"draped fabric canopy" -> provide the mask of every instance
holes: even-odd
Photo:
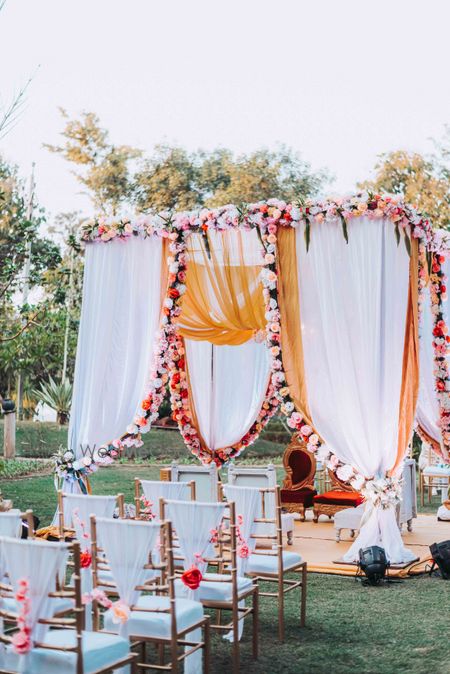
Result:
[[[173,412],[188,447],[204,461],[225,462],[254,440],[280,400],[289,425],[301,433],[308,445],[343,480],[362,490],[369,504],[360,541],[383,542],[392,561],[408,560],[394,521],[395,483],[411,436],[418,390],[418,295],[419,241],[424,251],[432,238],[429,223],[398,199],[363,194],[344,200],[309,202],[303,209],[276,200],[247,206],[247,212],[231,207],[144,222],[88,225],[84,239],[109,241],[87,245],[85,283],[70,432],[71,446],[110,442],[128,427],[127,438],[140,443],[140,433],[149,428],[148,411],[169,384]],[[166,237],[169,251],[167,271],[160,237]],[[371,493],[379,490],[394,494],[392,502]],[[155,350],[155,333],[160,325],[162,334]],[[148,394],[148,372],[152,372],[151,390]],[[356,542],[349,555],[355,559]]]

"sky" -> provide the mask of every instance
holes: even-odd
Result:
[[[335,177],[332,191],[348,192],[369,175],[380,153],[400,149],[425,153],[434,149],[429,138],[439,138],[450,119],[449,48],[450,3],[446,0],[225,0],[8,0],[0,15],[0,94],[5,104],[32,73],[36,73],[28,92],[26,107],[15,129],[0,142],[0,152],[18,165],[25,176],[35,160],[38,199],[51,216],[76,209],[90,216],[92,208],[64,160],[42,148],[44,143],[58,143],[63,124],[58,108],[64,107],[72,117],[89,110],[97,113],[116,144],[129,144],[149,152],[157,142],[177,143],[189,149],[227,147],[239,153],[284,143],[299,151],[315,170],[326,166]]]

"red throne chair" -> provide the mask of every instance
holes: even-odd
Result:
[[[349,485],[339,480],[333,471],[327,470],[331,484],[331,490],[313,497],[313,519],[316,524],[321,514],[327,515],[331,519],[334,514],[342,510],[349,508],[354,508],[360,505],[364,500],[363,496]]]
[[[313,499],[317,492],[314,487],[314,478],[316,470],[316,461],[314,455],[307,450],[303,441],[299,438],[297,434],[294,434],[290,443],[286,449],[283,456],[283,464],[286,472],[281,491],[281,505],[286,511],[299,514],[302,521],[305,521],[305,509],[313,506]]]

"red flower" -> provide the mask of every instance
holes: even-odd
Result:
[[[268,209],[268,206],[265,204],[264,204],[260,206],[259,210],[263,213],[267,213]]]
[[[445,389],[445,384],[442,380],[438,380],[436,384],[439,391],[444,391]]]
[[[92,561],[92,557],[90,552],[88,551],[83,551],[80,555],[80,562],[81,568],[89,568],[91,565]]]
[[[190,569],[184,572],[181,577],[182,582],[191,590],[196,590],[199,586],[202,580],[202,575],[200,571],[197,567],[193,565]]]
[[[141,405],[143,410],[149,410],[151,405],[151,398],[147,398],[143,400],[142,405]]]
[[[184,357],[180,357],[178,361],[178,367],[180,370],[184,370],[185,366],[185,361]]]
[[[189,394],[187,389],[182,389],[180,393],[181,398],[185,399],[187,398]]]
[[[177,299],[179,296],[179,291],[175,288],[171,288],[168,290],[168,294],[171,299]]]

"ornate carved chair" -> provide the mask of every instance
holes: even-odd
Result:
[[[318,522],[319,517],[322,513],[330,518],[336,513],[347,508],[355,508],[361,504],[364,500],[361,494],[355,490],[349,485],[339,480],[335,473],[330,470],[328,471],[331,482],[331,490],[313,497],[313,502],[314,522]]]
[[[314,478],[316,470],[316,461],[314,455],[307,450],[304,442],[295,434],[285,451],[283,457],[283,463],[286,473],[281,491],[281,503],[283,508],[292,513],[299,513],[302,521],[305,521],[305,509],[313,506],[313,499],[317,492],[314,487]]]

